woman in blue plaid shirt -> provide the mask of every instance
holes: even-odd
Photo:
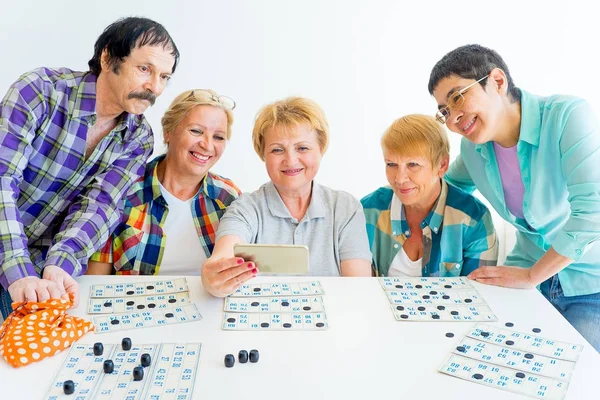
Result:
[[[488,209],[474,197],[447,183],[442,179],[449,166],[449,142],[444,128],[432,117],[421,115],[408,115],[397,120],[387,129],[381,140],[386,175],[389,185],[378,189],[361,200],[364,209],[375,274],[381,276],[453,276],[466,275],[480,266],[496,264],[498,249],[497,238]]]

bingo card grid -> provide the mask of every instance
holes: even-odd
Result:
[[[91,285],[89,298],[109,298],[135,296],[145,296],[167,294],[189,291],[186,278],[177,278],[179,279],[150,282],[136,282],[117,284],[113,284]]]
[[[443,373],[473,382],[541,399],[562,400],[565,395],[577,360],[582,350],[582,346],[551,340],[539,336],[484,324],[477,324],[462,340],[439,370]]]
[[[95,326],[95,330],[96,334],[133,329],[189,322],[200,321],[202,317],[194,303],[190,303],[180,307],[161,309],[156,309],[149,311],[106,315],[102,314],[92,317],[92,321]]]
[[[222,330],[323,330],[329,328],[321,295],[325,294],[319,281],[298,283],[275,283],[244,285],[225,299]]]
[[[56,376],[45,398],[51,400],[75,399],[79,400],[96,399],[126,399],[130,400],[145,399],[168,399],[187,400],[192,396],[201,347],[200,343],[191,344],[147,344],[133,347],[128,351],[122,350],[118,345],[106,344],[102,356],[93,355],[93,345],[76,345],[72,346],[66,359]],[[152,359],[151,366],[144,369],[144,378],[140,381],[133,381],[132,369],[139,364],[140,355],[148,352]],[[75,392],[71,395],[64,395],[63,382],[69,378],[75,383]],[[114,371],[110,374],[103,373],[103,361],[109,359],[114,360]]]
[[[179,293],[144,296],[140,296],[113,298],[90,298],[88,302],[88,314],[105,314],[120,313],[140,311],[146,309],[160,309],[171,308],[180,305],[191,303],[188,292],[177,292]]]
[[[382,277],[379,281],[385,293],[396,321],[405,321],[433,322],[438,321],[466,322],[471,321],[494,321],[498,319],[483,298],[465,277],[449,278],[432,278],[426,277],[398,278]]]

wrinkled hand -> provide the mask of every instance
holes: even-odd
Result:
[[[530,268],[523,268],[504,266],[499,266],[495,267],[485,266],[486,267],[481,267],[470,273],[467,277],[480,283],[506,287],[515,288],[527,289],[536,287],[536,283],[531,280],[530,272]]]
[[[73,294],[74,298],[74,306],[72,307],[77,307],[79,300],[79,285],[74,278],[61,268],[53,265],[49,265],[44,268],[43,273],[43,280],[47,280],[56,283],[62,290],[68,294]],[[68,295],[64,298],[68,299]]]
[[[232,293],[236,290],[244,283],[257,275],[258,271],[254,262],[250,261],[245,261],[243,258],[237,257],[209,260],[202,266],[202,282],[206,290],[214,296],[219,297],[224,297]]]
[[[63,286],[56,282],[44,279],[40,279],[39,277],[29,276],[20,279],[14,282],[7,288],[13,302],[21,302],[25,301],[42,302],[51,298],[62,299],[60,298],[68,299],[67,294]]]

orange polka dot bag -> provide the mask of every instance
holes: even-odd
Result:
[[[13,311],[7,318],[0,329],[0,353],[8,363],[14,367],[21,367],[57,354],[68,347],[88,332],[94,329],[93,323],[67,314],[66,311],[73,306],[73,298],[71,294],[69,300],[61,299],[51,299],[44,302],[32,302],[12,303]]]

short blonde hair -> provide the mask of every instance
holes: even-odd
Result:
[[[163,116],[161,122],[163,130],[163,134],[167,132],[171,133],[176,129],[178,124],[184,119],[188,112],[197,106],[203,105],[207,105],[220,108],[226,113],[227,119],[227,129],[226,136],[229,141],[231,134],[231,126],[233,123],[233,112],[218,101],[219,94],[209,89],[195,89],[193,90],[188,90],[182,93],[175,98]]]
[[[437,165],[444,156],[449,156],[450,147],[447,134],[443,126],[436,121],[434,117],[420,114],[412,114],[400,118],[394,121],[390,127],[386,130],[381,140],[381,145],[383,150],[402,156],[424,156],[428,158],[433,165]]]
[[[315,102],[309,99],[300,97],[288,97],[288,98],[266,105],[258,112],[253,129],[252,138],[255,151],[263,161],[265,160],[264,151],[264,135],[268,129],[281,127],[286,129],[306,124],[310,130],[315,130],[322,155],[324,154],[328,146],[329,136],[329,126],[324,113],[320,106]]]

